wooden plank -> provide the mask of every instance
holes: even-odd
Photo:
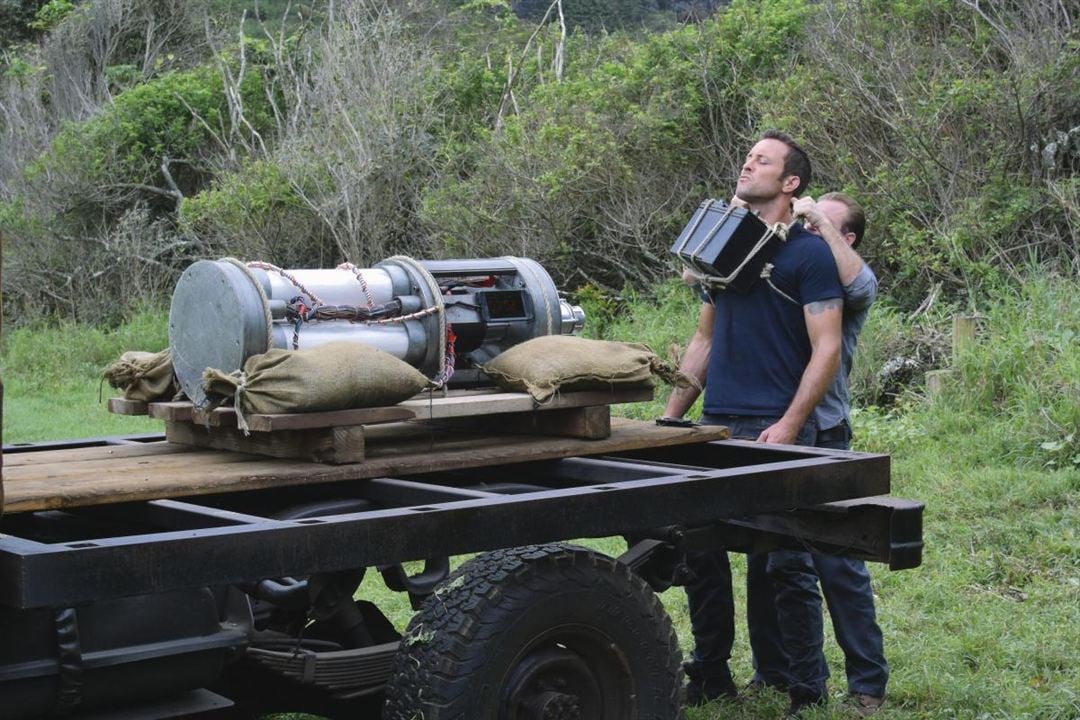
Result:
[[[183,448],[191,451],[187,452],[124,458],[108,458],[50,463],[5,469],[5,482],[20,482],[27,477],[50,484],[87,483],[109,478],[129,479],[134,483],[145,482],[146,472],[182,473],[192,476],[203,473],[214,474],[227,464],[238,462],[249,461],[253,458],[249,455],[231,454],[224,456],[216,449]]]
[[[362,462],[364,458],[364,426],[350,426],[304,429],[286,432],[245,434],[237,428],[218,427],[212,430],[190,423],[166,423],[166,438],[169,442],[281,458],[293,458],[337,464]]]
[[[235,410],[231,407],[219,407],[208,411],[195,408],[192,409],[191,418],[190,422],[206,427],[236,428],[237,424]]]
[[[193,407],[191,402],[186,401],[182,402],[163,402],[151,403],[149,406],[149,415],[153,418],[168,421],[181,422],[190,421],[192,417]]]
[[[455,418],[430,422],[450,423],[482,432],[547,435],[588,439],[599,439],[608,437],[611,433],[610,408],[606,405],[579,408],[562,408],[540,412],[505,413]]]
[[[148,404],[142,401],[132,400],[120,397],[113,397],[108,399],[107,408],[110,413],[128,416],[143,416],[148,414]]]
[[[397,406],[362,408],[324,412],[284,414],[250,414],[245,417],[251,432],[272,432],[280,430],[294,430],[342,426],[378,424],[413,419],[413,411]],[[197,410],[189,403],[161,403],[151,405],[150,416],[170,422],[190,422],[211,427],[237,428],[235,409],[231,407],[221,407],[208,412]]]
[[[246,417],[251,432],[270,432],[282,430],[294,430],[325,427],[353,426],[379,424],[409,420],[415,418],[415,413],[407,408],[396,406],[363,408],[329,412],[294,414],[253,414]]]
[[[653,400],[654,395],[653,388],[634,389],[611,391],[592,391],[560,393],[544,404],[537,404],[528,393],[510,393],[502,392],[463,397],[450,396],[444,398],[436,396],[406,400],[398,405],[413,410],[417,419],[444,419],[501,413],[547,411],[565,408],[605,405]]]
[[[171,402],[151,403],[149,413],[151,417],[169,422],[191,422],[205,426],[218,427],[236,427],[235,413],[233,407],[221,407],[206,411],[195,408],[189,400],[180,402]]]
[[[4,454],[3,459],[5,468],[74,462],[85,460],[130,458],[184,452],[188,449],[181,446],[174,446],[160,442],[125,445],[111,445],[77,448],[9,453]]]
[[[558,394],[546,403],[538,404],[527,393],[508,393],[489,388],[470,390],[455,390],[444,396],[434,393],[420,395],[394,406],[371,408],[362,408],[328,412],[285,414],[252,414],[246,417],[251,432],[267,432],[353,425],[373,425],[413,419],[445,419],[520,412],[527,413],[652,400],[654,395],[652,388],[575,392]],[[150,403],[149,416],[169,422],[191,422],[212,427],[236,427],[235,410],[230,407],[222,407],[206,413],[193,408],[190,402]]]
[[[333,466],[297,460],[257,457],[216,450],[217,464],[193,467],[181,461],[187,454],[148,456],[145,465],[116,464],[124,472],[99,471],[45,474],[28,466],[10,477],[5,467],[5,512],[17,512],[262,489],[277,487],[347,481],[384,476],[405,476],[420,473],[545,460],[581,455],[600,455],[638,449],[728,439],[728,429],[719,425],[690,428],[659,427],[651,423],[614,418],[610,437],[597,440],[519,436],[486,436],[424,427],[414,423],[377,426],[379,442],[373,442],[370,431],[365,438],[365,462]],[[188,429],[206,433],[204,428],[188,425]],[[405,431],[395,436],[393,429]]]

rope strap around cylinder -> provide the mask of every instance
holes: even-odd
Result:
[[[290,301],[294,310],[292,348],[299,349],[299,333],[303,323],[315,319],[344,319],[365,324],[380,325],[423,319],[438,314],[438,365],[440,369],[432,380],[439,387],[443,387],[453,373],[453,334],[446,321],[445,308],[441,289],[433,275],[418,261],[408,256],[399,255],[388,258],[385,262],[394,262],[407,268],[421,280],[433,299],[433,305],[412,313],[390,317],[364,317],[365,313],[346,306],[327,306],[322,299],[308,288],[294,275],[274,264],[258,261],[251,261],[246,264],[232,258],[222,259],[243,269],[259,291],[267,318],[267,350],[273,345],[273,322],[268,299],[261,285],[250,271],[254,269],[277,273],[288,281],[310,300],[312,307],[308,307],[297,298]],[[378,310],[373,295],[360,269],[351,263],[345,262],[335,269],[351,271],[360,284],[366,298],[368,310]],[[320,308],[328,308],[327,312],[320,314]]]
[[[250,268],[259,269],[270,272],[275,272],[287,280],[309,298],[313,306],[317,306],[325,304],[321,299],[307,288],[293,275],[281,268],[272,264],[259,261],[251,261],[246,264]]]
[[[375,299],[360,269],[351,262],[346,262],[339,265],[336,269],[350,271],[358,281],[366,298],[368,307],[372,309],[375,305]]]
[[[250,264],[246,264],[235,258],[229,257],[224,257],[221,261],[232,265],[243,271],[255,287],[259,295],[261,301],[266,323],[266,347],[264,351],[270,349],[273,345],[273,319],[268,298],[262,284],[254,275],[249,267]]]

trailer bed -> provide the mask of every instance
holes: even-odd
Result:
[[[709,527],[724,520],[886,494],[889,490],[889,458],[885,456],[728,440],[708,441],[727,434],[723,428],[670,428],[621,419],[608,439],[591,441],[519,436],[432,435],[430,431],[403,427],[383,452],[363,464],[339,466],[261,458],[236,453],[179,449],[164,442],[6,453],[4,473],[10,509],[0,524],[0,574],[9,580],[0,589],[0,603],[16,607],[68,606],[92,600],[397,563],[570,538],[646,533],[668,526]],[[871,555],[888,562],[898,539],[885,515],[872,521]],[[307,504],[321,508],[314,516],[284,516],[281,510]],[[827,517],[841,517],[845,509],[828,510]]]
[[[410,475],[466,468],[555,459],[569,456],[608,454],[653,447],[718,440],[729,437],[725,427],[670,428],[644,422],[613,418],[611,437],[595,440],[511,434],[479,434],[465,429],[418,423],[396,423],[367,428],[367,457],[365,462],[336,466],[211,449],[201,449],[162,441],[75,448],[4,453],[4,513],[13,513],[277,488],[288,486],[350,481],[393,475]]]

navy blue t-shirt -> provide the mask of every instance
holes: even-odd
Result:
[[[836,264],[825,241],[796,225],[774,256],[770,280],[776,289],[761,279],[746,294],[714,292],[715,319],[703,411],[713,414],[781,416],[791,403],[811,356],[811,346],[805,323],[803,306],[813,302],[844,297]],[[777,289],[794,300],[786,299]]]

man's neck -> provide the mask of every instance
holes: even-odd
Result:
[[[791,209],[791,196],[784,194],[780,194],[769,200],[750,204],[751,209],[755,211],[761,220],[770,225],[778,223],[790,224],[792,220]]]

